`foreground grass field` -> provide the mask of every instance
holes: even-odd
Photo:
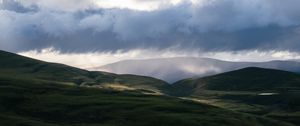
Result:
[[[282,94],[266,95],[260,95],[260,92],[245,92],[237,91],[239,92],[233,91],[215,91],[203,90],[201,94],[191,96],[187,97],[182,97],[185,99],[189,99],[201,103],[203,103],[223,108],[229,110],[237,111],[239,112],[253,114],[259,116],[266,117],[291,123],[297,126],[300,124],[300,91],[286,92]]]
[[[48,81],[19,79],[14,78],[0,77],[0,125],[7,126],[82,126],[204,126],[279,126],[293,126],[285,123],[264,118],[240,113],[211,106],[187,100],[183,100],[175,97],[146,95],[134,90],[130,91],[119,91],[106,89],[88,88],[57,83]]]

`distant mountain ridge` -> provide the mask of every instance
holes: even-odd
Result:
[[[186,78],[195,77],[202,77],[240,69],[248,67],[258,67],[265,68],[276,69],[294,72],[300,72],[300,62],[292,61],[278,61],[280,60],[265,62],[231,62],[208,58],[183,57],[177,57],[175,58],[148,59],[140,60],[127,60],[114,63],[106,65],[100,67],[92,68],[92,70],[98,70],[116,73],[121,74],[134,74],[153,77],[161,79],[169,82],[170,83]]]

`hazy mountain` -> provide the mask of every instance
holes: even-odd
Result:
[[[247,67],[259,67],[277,69],[296,72],[300,72],[300,62],[292,61],[281,61],[259,62],[231,62],[213,59],[207,58],[178,57],[176,58],[150,59],[142,60],[127,60],[114,63],[99,67],[91,69],[96,70],[101,70],[115,73],[124,74],[134,74],[154,77],[170,82],[174,82],[181,79],[193,77],[201,77],[239,69]]]

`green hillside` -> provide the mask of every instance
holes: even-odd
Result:
[[[161,80],[149,77],[140,76],[134,75],[120,75],[104,72],[92,72],[61,64],[54,63],[50,63],[33,59],[26,57],[3,51],[0,51],[0,75],[3,76],[8,76],[8,77],[12,76],[20,78],[27,78],[44,80],[48,80],[73,84],[84,86],[98,86],[103,84],[110,85],[118,84],[119,85],[124,85],[133,88],[145,88],[148,90],[154,90],[159,91],[165,86],[169,84]]]
[[[169,91],[171,95],[190,97],[194,99],[201,100],[213,105],[221,107],[227,109],[250,113],[274,118],[290,122],[296,125],[300,124],[299,120],[300,116],[300,74],[285,71],[269,69],[251,67],[229,72],[211,76],[207,77],[191,79],[187,79],[176,82]]]
[[[258,91],[275,90],[279,90],[300,89],[300,74],[285,71],[270,69],[259,68],[253,67],[249,67],[251,68],[246,68],[234,71],[224,73],[207,77],[192,79],[194,78],[181,80],[173,84],[173,88],[177,90],[178,89],[184,89],[181,93],[190,94],[198,92],[201,92],[201,90],[208,90],[231,91]]]

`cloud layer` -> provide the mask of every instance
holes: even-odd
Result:
[[[177,48],[181,50],[198,50],[210,52],[223,51],[261,50],[266,51],[274,50],[300,52],[300,15],[299,0],[231,0],[165,0],[159,1],[125,0],[123,4],[113,4],[114,0],[70,0],[2,0],[0,7],[0,49],[16,52],[47,48],[52,47],[62,52],[89,52],[93,51],[106,52],[113,52],[121,50],[125,51],[137,49],[156,49],[161,50],[171,48]]]

